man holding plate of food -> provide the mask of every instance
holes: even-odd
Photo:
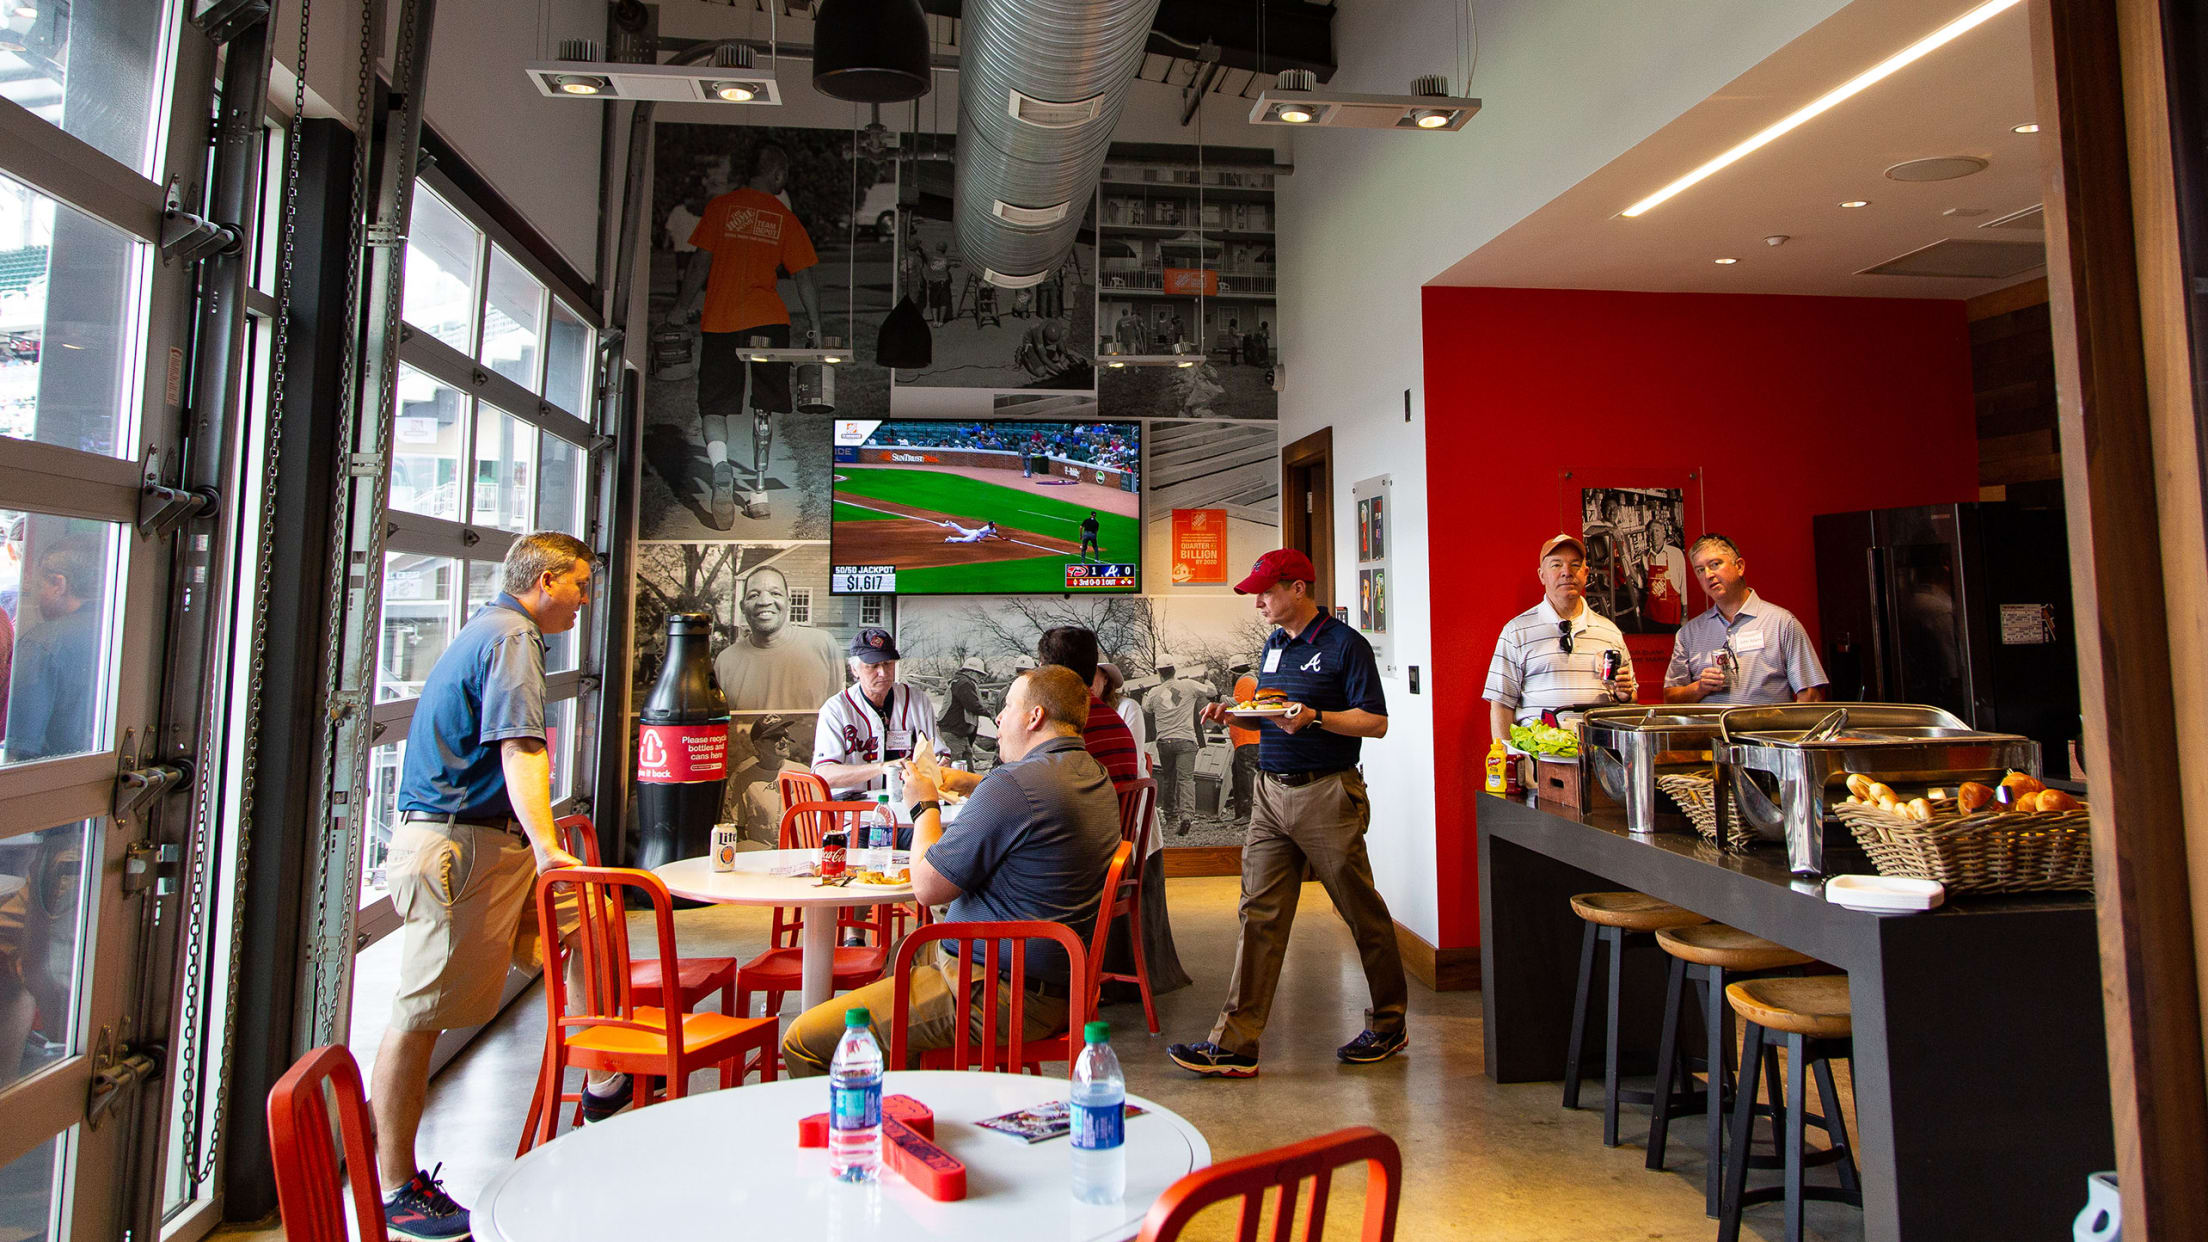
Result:
[[[1406,1048],[1407,987],[1389,910],[1376,888],[1363,837],[1369,824],[1369,801],[1358,764],[1362,739],[1384,737],[1389,723],[1377,663],[1368,640],[1318,606],[1313,595],[1314,567],[1303,552],[1282,548],[1263,555],[1234,591],[1254,597],[1259,614],[1275,627],[1262,652],[1254,697],[1245,703],[1207,705],[1201,716],[1207,723],[1231,717],[1240,727],[1260,729],[1258,781],[1242,854],[1239,940],[1226,1002],[1207,1040],[1168,1047],[1174,1063],[1203,1076],[1246,1078],[1256,1076],[1259,1040],[1269,1016],[1307,862],[1352,931],[1372,997],[1363,1032],[1337,1050],[1338,1059],[1355,1065],[1385,1060]]]

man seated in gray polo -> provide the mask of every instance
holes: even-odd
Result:
[[[951,827],[942,827],[933,772],[907,762],[906,788],[916,822],[912,875],[914,895],[927,905],[948,905],[948,922],[1037,920],[1064,923],[1086,944],[1090,939],[1110,861],[1120,842],[1117,798],[1107,774],[1084,747],[1081,734],[1088,707],[1088,689],[1071,670],[1050,666],[1028,672],[1013,683],[998,721],[1001,764],[979,781]],[[810,1009],[793,1022],[783,1044],[785,1063],[793,1075],[824,1074],[844,1028],[844,1011],[864,1006],[886,1051],[896,980],[886,978]],[[917,958],[911,972],[907,1048],[914,1052],[953,1046],[962,1011],[978,1040],[983,1013],[957,999],[957,958],[930,951]],[[1067,996],[1074,985],[1065,951],[1052,941],[1030,941],[1027,949],[1023,1038],[1038,1039],[1058,1033],[1065,1021]],[[986,940],[964,946],[975,962],[986,960]],[[1009,989],[1000,989],[1000,1023],[1009,1019]],[[1009,944],[999,960],[1009,970]]]

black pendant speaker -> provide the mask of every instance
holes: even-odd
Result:
[[[920,0],[822,0],[815,8],[813,86],[822,93],[846,101],[879,104],[917,99],[930,89],[930,34]]]

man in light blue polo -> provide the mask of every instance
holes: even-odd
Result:
[[[1745,562],[1733,540],[1713,532],[1701,536],[1688,552],[1689,572],[1704,585],[1713,606],[1680,626],[1665,681],[1665,702],[1737,705],[1823,701],[1829,680],[1800,621],[1790,611],[1762,600],[1746,582]]]

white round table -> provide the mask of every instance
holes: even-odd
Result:
[[[772,872],[810,865],[817,859],[816,850],[756,850],[736,854],[733,871],[716,872],[709,857],[684,859],[662,865],[654,870],[673,895],[700,902],[739,905],[795,907],[813,911],[830,911],[825,917],[805,917],[801,934],[802,1001],[806,1010],[825,1002],[833,995],[832,977],[837,926],[832,910],[840,907],[877,906],[914,900],[910,885],[894,887],[825,886],[809,874],[777,875]]]
[[[967,1166],[967,1198],[949,1203],[930,1199],[885,1168],[875,1187],[831,1181],[825,1149],[796,1146],[798,1120],[828,1108],[826,1079],[780,1080],[658,1103],[564,1135],[533,1150],[497,1175],[477,1198],[471,1217],[475,1237],[486,1242],[601,1242],[605,1239],[719,1236],[864,1242],[915,1239],[1118,1241],[1134,1237],[1153,1202],[1173,1181],[1211,1162],[1209,1145],[1192,1124],[1147,1100],[1129,1097],[1148,1111],[1126,1122],[1127,1182],[1123,1201],[1111,1206],[1084,1205],[1071,1197],[1070,1145],[1064,1137],[1030,1145],[972,1123],[1066,1095],[1065,1078],[975,1072],[911,1071],[886,1074],[885,1094],[907,1094],[928,1105],[935,1115],[935,1142]]]

